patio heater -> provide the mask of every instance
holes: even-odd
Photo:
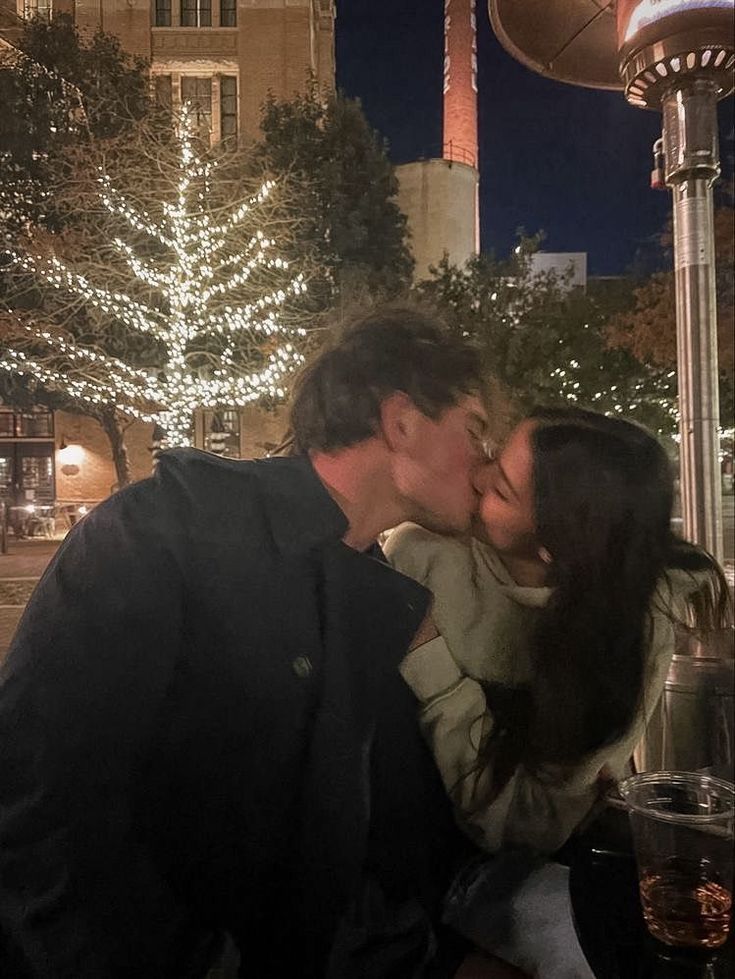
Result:
[[[701,545],[722,561],[722,515],[719,466],[719,414],[712,186],[720,172],[716,104],[733,90],[735,0],[597,0],[489,0],[490,20],[499,39],[509,52],[533,70],[555,79],[583,86],[623,90],[630,105],[663,111],[663,135],[660,143],[662,179],[672,192],[673,200],[680,434],[681,484],[684,536]],[[653,183],[659,183],[659,170],[654,168]]]

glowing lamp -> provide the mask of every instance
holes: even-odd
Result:
[[[72,443],[67,443],[63,438],[59,450],[59,462],[64,467],[72,466],[76,467],[80,466],[83,459],[84,451],[81,445]]]

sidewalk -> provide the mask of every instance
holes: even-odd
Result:
[[[29,539],[25,541],[11,541],[8,554],[0,554],[0,663],[4,658],[25,605],[35,585],[59,546],[59,541]]]

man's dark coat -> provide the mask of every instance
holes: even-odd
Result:
[[[437,774],[416,729],[414,701],[395,669],[427,607],[427,592],[380,561],[343,545],[346,521],[305,458],[230,463],[189,449],[164,454],[155,477],[128,488],[98,507],[75,528],[49,567],[29,604],[0,678],[0,927],[7,964],[2,975],[70,979],[185,979],[205,973],[217,930],[229,929],[241,950],[244,975],[259,977],[401,977],[432,975],[432,923],[459,844]]]

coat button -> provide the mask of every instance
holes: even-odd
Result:
[[[305,656],[298,656],[292,663],[292,667],[296,676],[302,679],[308,678],[312,672],[312,664],[309,658]]]

